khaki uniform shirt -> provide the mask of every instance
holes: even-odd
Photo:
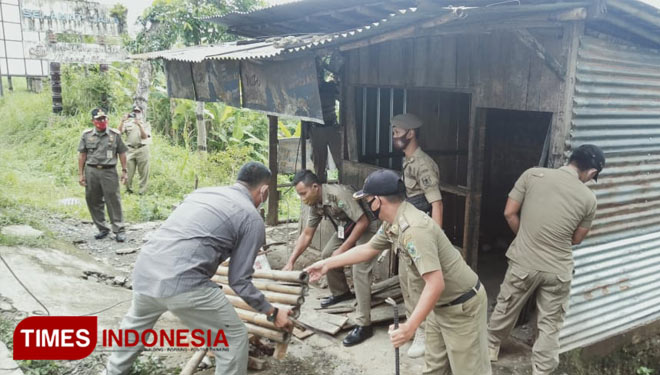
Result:
[[[127,148],[122,139],[118,130],[110,128],[103,132],[99,132],[94,128],[85,130],[82,134],[78,148],[78,152],[87,154],[86,164],[91,165],[108,165],[112,166],[117,164],[117,155],[127,152]]]
[[[316,229],[325,215],[330,216],[337,226],[343,226],[350,222],[357,222],[365,213],[359,203],[353,197],[354,189],[346,185],[334,184],[322,184],[322,202],[311,207],[307,225]],[[368,230],[374,234],[377,230],[377,226],[376,222],[371,222]]]
[[[130,119],[124,123],[123,133],[127,134],[126,141],[127,146],[136,148],[142,145],[147,145],[151,143],[151,136],[150,125],[145,122],[141,122],[143,128],[147,135],[146,139],[141,138],[140,130],[134,119]]]
[[[418,147],[410,158],[406,157],[403,164],[403,171],[404,181],[406,188],[406,193],[408,197],[413,197],[423,193],[430,204],[442,199],[441,193],[439,187],[439,170],[437,165],[433,159]]]
[[[521,203],[520,224],[518,233],[507,252],[507,257],[519,265],[540,271],[566,275],[571,275],[573,270],[572,243],[573,234],[578,227],[590,228],[595,215],[597,202],[595,195],[578,177],[577,171],[568,166],[557,169],[537,168],[530,168],[522,174],[509,194],[509,198]]]
[[[437,302],[436,307],[449,303],[470,290],[476,285],[478,277],[465,262],[460,253],[454,247],[444,233],[430,217],[407,202],[403,202],[399,208],[393,223],[383,223],[377,233],[369,242],[372,247],[380,251],[388,249],[393,245],[397,250],[400,261],[408,261],[408,278],[415,278],[422,279],[422,275],[437,270],[442,271],[445,284],[445,289]]]

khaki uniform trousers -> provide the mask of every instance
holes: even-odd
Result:
[[[214,338],[218,330],[223,330],[228,344],[228,348],[221,344],[219,348],[211,350],[215,357],[215,375],[247,375],[248,353],[248,334],[246,326],[239,318],[234,308],[220,288],[212,287],[201,287],[191,291],[165,298],[156,298],[143,295],[134,292],[132,304],[121,324],[121,329],[125,330],[132,329],[137,331],[141,337],[143,331],[153,328],[158,319],[164,312],[169,311],[180,319],[190,330],[199,329],[204,331],[211,330]],[[132,364],[143,349],[141,341],[137,346],[129,348],[117,348],[108,359],[107,368],[107,375],[124,375],[129,374]],[[148,338],[148,343],[154,339]]]
[[[371,290],[372,274],[373,268],[377,261],[377,256],[371,260],[366,262],[356,264],[352,266],[352,271],[355,293],[358,306],[358,314],[356,318],[357,324],[361,326],[367,326],[371,324]],[[333,296],[341,295],[350,291],[343,268],[339,268],[328,271],[327,275],[328,285]],[[321,255],[323,259],[330,257],[334,251],[340,247],[343,242],[335,232],[322,251]],[[361,245],[367,243],[374,234],[367,231],[357,240],[356,245]]]
[[[124,227],[119,186],[119,180],[116,168],[100,169],[86,165],[84,170],[86,183],[85,193],[87,205],[91,216],[94,223],[100,232],[106,232],[110,231],[105,221],[105,206],[107,206],[108,215],[112,226],[112,232],[117,233],[124,232]]]
[[[489,350],[495,357],[499,352],[500,344],[511,332],[520,314],[528,299],[536,292],[536,304],[538,312],[538,336],[533,347],[532,362],[534,375],[542,375],[551,374],[559,365],[559,333],[563,323],[568,304],[571,280],[571,274],[562,275],[532,270],[526,268],[510,262],[497,299],[497,303],[491,316],[488,328],[489,334]]]
[[[464,303],[445,307],[435,307],[426,320],[425,362],[424,375],[491,375],[492,371],[488,355],[487,326],[487,298],[485,289],[482,284],[476,295]]]
[[[149,175],[149,146],[145,145],[139,148],[129,147],[127,154],[127,182],[126,186],[128,190],[132,190],[132,184],[136,171],[139,173],[139,193],[143,195],[146,191]]]

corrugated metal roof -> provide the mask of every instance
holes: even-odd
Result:
[[[397,10],[416,6],[417,0],[302,0],[279,5],[275,5],[247,12],[233,12],[225,15],[211,16],[203,19],[227,26],[230,32],[238,35],[255,38],[289,35],[300,35],[310,33],[326,33],[337,32],[362,26],[387,17],[391,13]]]
[[[601,147],[607,156],[606,165],[597,184],[590,185],[598,199],[598,212],[590,234],[581,246],[574,250],[575,274],[572,286],[569,310],[560,337],[562,351],[585,346],[641,325],[660,319],[660,279],[657,275],[660,271],[660,68],[660,52],[651,50],[635,50],[586,36],[581,39],[578,57],[571,136],[567,146],[571,149],[585,143],[592,143]]]
[[[178,61],[199,62],[205,59],[234,60],[265,59],[287,54],[295,54],[338,42],[347,42],[354,39],[358,39],[400,27],[404,26],[415,21],[419,18],[415,8],[398,10],[387,18],[353,30],[337,33],[317,35],[313,34],[300,36],[291,36],[279,38],[270,38],[264,41],[255,41],[251,43],[241,42],[232,42],[215,45],[199,46],[140,54],[131,56],[135,59],[161,59]],[[446,13],[452,10],[445,10]]]

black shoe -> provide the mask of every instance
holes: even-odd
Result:
[[[98,240],[99,240],[103,239],[108,236],[109,232],[110,231],[102,231],[98,233],[93,237]]]
[[[373,336],[373,330],[371,325],[368,326],[357,326],[346,336],[342,342],[344,346],[349,347],[360,343]]]
[[[331,296],[324,299],[320,301],[321,308],[326,308],[337,303],[352,299],[354,296],[352,293],[348,292],[341,295],[335,296]]]
[[[119,242],[125,242],[125,234],[122,232],[116,234],[116,241]]]

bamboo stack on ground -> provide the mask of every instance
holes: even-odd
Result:
[[[294,319],[300,316],[300,309],[305,300],[305,296],[308,290],[308,274],[302,271],[256,270],[253,275],[253,285],[263,293],[267,300],[277,308],[287,308],[292,310]],[[240,319],[245,323],[249,333],[258,337],[267,338],[276,343],[274,357],[280,359],[284,357],[291,334],[276,327],[273,323],[268,321],[265,314],[257,312],[237,295],[231,287],[228,279],[229,271],[228,265],[224,264],[218,268],[212,281],[221,286],[227,298],[234,307]]]

